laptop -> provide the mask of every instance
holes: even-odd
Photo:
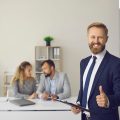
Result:
[[[23,99],[16,99],[14,100],[9,100],[9,102],[18,106],[23,106],[34,105],[36,103],[29,100]]]

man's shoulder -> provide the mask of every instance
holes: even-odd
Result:
[[[63,72],[56,72],[58,73],[57,76],[57,77],[61,82],[67,79],[68,79],[67,73]]]
[[[44,74],[41,74],[40,77],[41,80],[45,80],[46,78]]]
[[[89,60],[91,58],[91,54],[90,56],[88,56],[82,59],[82,60],[86,61],[84,60]]]
[[[111,57],[109,58],[110,62],[115,63],[120,63],[120,58],[116,56],[109,53],[107,54]]]
[[[63,76],[68,75],[64,72],[58,72],[56,73],[60,76]]]
[[[82,58],[80,62],[81,63],[88,62],[90,60],[91,56],[87,56],[89,57]]]

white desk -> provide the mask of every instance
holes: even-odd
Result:
[[[45,101],[38,99],[32,100],[37,104],[28,106],[20,107],[15,105],[11,103],[6,101],[6,98],[1,97],[0,100],[0,117],[5,120],[80,120],[80,114],[76,115],[73,114],[70,110],[71,107],[62,103],[55,101],[56,102],[52,101]],[[71,102],[75,102],[77,100],[74,98],[69,98],[71,99],[67,99],[67,101]],[[11,97],[10,99],[12,99]]]

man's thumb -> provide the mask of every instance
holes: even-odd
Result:
[[[104,92],[102,86],[99,86],[100,95],[101,94],[105,93]]]

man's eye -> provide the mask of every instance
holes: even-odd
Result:
[[[91,36],[92,39],[95,39],[95,36]]]
[[[100,35],[99,39],[103,39],[102,35],[101,37]]]

